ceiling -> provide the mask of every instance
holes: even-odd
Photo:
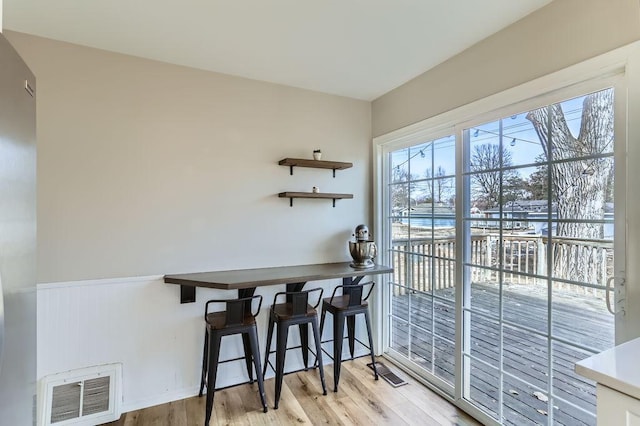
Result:
[[[550,2],[549,0],[170,0],[4,0],[4,28],[63,41],[166,62],[365,100],[372,100],[451,57]]]

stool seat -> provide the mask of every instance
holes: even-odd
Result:
[[[249,326],[255,323],[255,318],[249,313],[245,314],[240,324],[233,324],[231,325],[227,323],[227,311],[221,311],[219,312],[213,312],[206,315],[205,320],[207,326],[215,330],[220,330],[224,329],[228,327],[245,326]]]
[[[272,306],[272,314],[281,320],[285,320],[290,319],[294,316],[294,312],[293,303],[280,303]],[[317,310],[311,305],[307,304],[306,312],[301,314],[302,315],[308,317],[313,317],[317,316]],[[296,316],[300,316],[300,314],[295,314]]]
[[[336,311],[368,309],[368,301],[362,301],[355,305],[350,305],[351,296],[347,295],[342,296],[337,296],[333,298],[327,298],[323,299],[323,310],[327,310],[331,312]]]
[[[323,299],[320,330],[321,336],[324,329],[325,320],[327,312],[333,314],[333,332],[334,392],[337,392],[340,375],[342,358],[342,346],[344,337],[344,326],[346,320],[349,344],[349,348],[352,360],[354,358],[355,342],[355,323],[356,315],[360,314],[364,314],[367,331],[370,354],[372,360],[375,380],[378,380],[378,374],[374,356],[372,334],[367,301],[375,284],[376,283],[370,282],[362,284],[351,284],[338,286],[335,288],[331,297]],[[363,298],[363,290],[367,287],[369,287],[368,293]],[[342,296],[336,296],[336,290],[342,289]]]
[[[320,287],[312,290],[279,292],[275,296],[270,312],[267,335],[267,344],[265,354],[263,377],[269,364],[269,356],[272,352],[270,348],[275,326],[277,325],[275,380],[275,400],[274,409],[278,408],[282,387],[284,372],[285,357],[287,349],[287,340],[289,327],[293,325],[299,326],[304,369],[308,369],[308,354],[309,350],[308,339],[308,327],[311,323],[316,349],[316,356],[323,392],[326,396],[326,387],[322,360],[320,335],[316,309],[320,303],[323,291]],[[308,302],[310,292],[319,292],[318,303],[312,307]],[[287,303],[277,303],[280,296],[286,296]]]

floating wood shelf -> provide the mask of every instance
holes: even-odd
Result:
[[[335,179],[335,171],[347,169],[353,167],[353,163],[347,162],[328,161],[320,160],[300,159],[292,158],[286,158],[279,161],[278,165],[286,166],[290,166],[290,174],[293,175],[293,166],[312,168],[327,169],[333,170],[333,176]]]
[[[335,207],[335,201],[338,199],[353,199],[353,194],[327,193],[321,193],[299,192],[282,192],[277,195],[281,198],[290,198],[290,206],[293,206],[293,198],[304,198],[327,199],[333,199],[333,207]]]

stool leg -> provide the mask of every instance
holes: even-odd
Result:
[[[322,343],[322,338],[324,327],[325,318],[326,314],[326,311],[323,305],[322,314],[321,312],[320,332],[320,340]],[[322,352],[322,348],[320,346],[316,349],[318,353]],[[318,360],[318,355],[316,355],[316,363]],[[314,365],[315,367],[315,362]]]
[[[346,317],[348,338],[350,354],[352,359],[354,358],[355,342],[355,323],[356,315],[350,315]]]
[[[304,370],[307,371],[308,369],[308,352],[309,348],[308,341],[308,323],[299,324],[300,335],[301,341],[301,347],[304,366]]]
[[[368,310],[365,310],[364,312],[366,324],[369,343],[370,351],[372,362],[374,372],[375,380],[378,380],[378,373],[374,354],[374,350],[372,336],[370,319]]]
[[[268,410],[267,406],[265,393],[264,389],[262,369],[260,364],[260,360],[259,347],[257,333],[257,329],[254,325],[250,330],[248,334],[253,361],[255,368],[259,391],[260,396],[263,407],[263,411],[265,414]]]
[[[278,409],[278,407],[283,379],[287,340],[288,334],[288,325],[280,323],[278,324],[276,356],[275,399],[274,409]]]
[[[320,377],[323,391],[323,395],[327,395],[325,379],[323,367],[320,332],[319,333],[317,318],[313,317],[311,322],[314,336],[315,344]]]
[[[344,335],[344,328],[345,316],[339,311],[334,314],[333,334],[334,354],[334,392],[337,392],[340,374],[341,363],[342,359],[342,347]]]
[[[209,426],[213,405],[213,403],[217,373],[218,362],[220,347],[221,336],[216,333],[209,333],[209,348],[208,373],[207,384],[206,407],[206,411],[205,426]]]
[[[269,363],[269,358],[274,326],[274,318],[270,315],[268,326],[268,331],[266,344],[264,365],[262,374],[264,378],[266,374],[267,367]]]
[[[203,359],[202,364],[201,381],[200,388],[198,396],[202,397],[205,384],[207,376],[208,360],[208,332],[205,326],[204,342],[203,347]]]
[[[246,333],[242,333],[242,337],[245,357],[245,362],[247,369],[249,379],[249,383],[252,384],[253,382],[253,367],[251,357],[252,357],[251,353],[251,348],[249,335]]]
[[[325,319],[326,313],[327,312],[324,308],[324,305],[321,313],[320,332],[320,337],[322,340],[322,335],[324,328]]]

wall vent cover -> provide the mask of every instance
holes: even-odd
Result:
[[[119,419],[120,416],[122,364],[108,364],[64,372],[47,376],[41,380],[40,394],[42,402],[38,424],[42,426],[65,426],[69,425],[80,426],[86,425],[90,426]]]

